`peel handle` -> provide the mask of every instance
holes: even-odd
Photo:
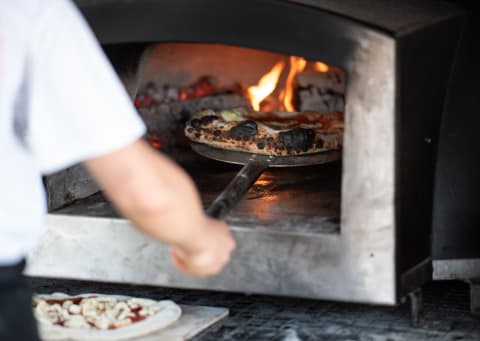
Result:
[[[224,218],[232,208],[236,206],[236,205],[261,174],[264,171],[269,167],[269,162],[256,160],[254,155],[250,159],[237,174],[223,191],[214,201],[206,211],[206,212],[210,217],[220,219]]]

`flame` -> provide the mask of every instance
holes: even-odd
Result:
[[[257,85],[255,85],[248,87],[248,93],[252,106],[256,110],[260,110],[260,103],[269,95],[275,90],[277,84],[282,71],[285,65],[283,61],[278,61],[273,67],[270,71],[261,77]]]
[[[303,58],[294,56],[290,56],[290,68],[286,83],[285,94],[283,98],[283,104],[286,110],[291,111],[296,111],[292,103],[294,87],[293,85],[296,74],[303,71],[307,65],[307,61]]]
[[[315,71],[324,72],[328,72],[329,68],[327,64],[320,62],[316,62],[314,65],[314,69]]]
[[[285,61],[279,61],[273,66],[271,70],[262,76],[258,82],[258,84],[248,87],[247,91],[252,107],[256,110],[261,110],[260,104],[268,97],[270,105],[265,102],[262,104],[264,110],[270,110],[269,107],[273,109],[284,110],[294,112],[295,108],[293,104],[294,88],[295,76],[306,69],[307,65],[307,60],[301,57],[294,56],[290,56],[289,61],[290,65],[284,88],[280,90],[280,95],[276,98],[279,102],[272,101],[272,98],[269,97],[276,89],[281,75],[285,67]],[[313,62],[314,65],[310,64],[309,69],[312,68],[316,71],[324,73],[329,71],[329,66],[322,62]],[[275,108],[280,106],[276,104],[281,102],[281,108]]]

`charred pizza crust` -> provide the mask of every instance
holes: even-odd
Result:
[[[221,148],[270,155],[284,156],[306,154],[338,149],[342,147],[343,125],[343,115],[339,113],[323,114],[312,112],[293,113],[289,112],[275,112],[271,113],[255,112],[246,108],[235,108],[233,109],[215,111],[210,109],[201,111],[193,115],[186,125],[185,134],[190,140]]]

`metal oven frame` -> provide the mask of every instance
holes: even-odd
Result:
[[[271,230],[247,228],[240,223],[231,225],[239,246],[229,266],[214,278],[198,279],[178,273],[170,263],[167,246],[148,238],[133,228],[129,221],[119,218],[92,217],[87,211],[68,215],[51,213],[47,219],[47,232],[40,246],[29,256],[27,275],[130,283],[280,295],[393,305],[431,278],[430,238],[434,164],[439,126],[449,73],[462,21],[461,12],[432,6],[428,15],[404,18],[388,23],[389,12],[382,16],[381,1],[373,1],[372,11],[333,13],[329,2],[320,0],[206,1],[85,1],[77,2],[103,44],[181,41],[186,42],[210,42],[244,46],[303,56],[343,68],[347,73],[346,112],[342,177],[340,229],[331,233],[276,232]],[[78,178],[87,179],[78,188],[92,185],[81,170],[68,170]]]

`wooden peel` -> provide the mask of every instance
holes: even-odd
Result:
[[[237,204],[250,187],[267,168],[272,167],[297,167],[315,165],[336,161],[340,159],[342,152],[338,150],[294,156],[278,156],[258,154],[222,149],[209,146],[204,144],[194,142],[190,145],[195,152],[205,157],[219,161],[224,162],[243,165],[242,169],[238,173],[218,197],[214,201],[206,211],[209,216],[220,219],[224,218],[229,211]]]

